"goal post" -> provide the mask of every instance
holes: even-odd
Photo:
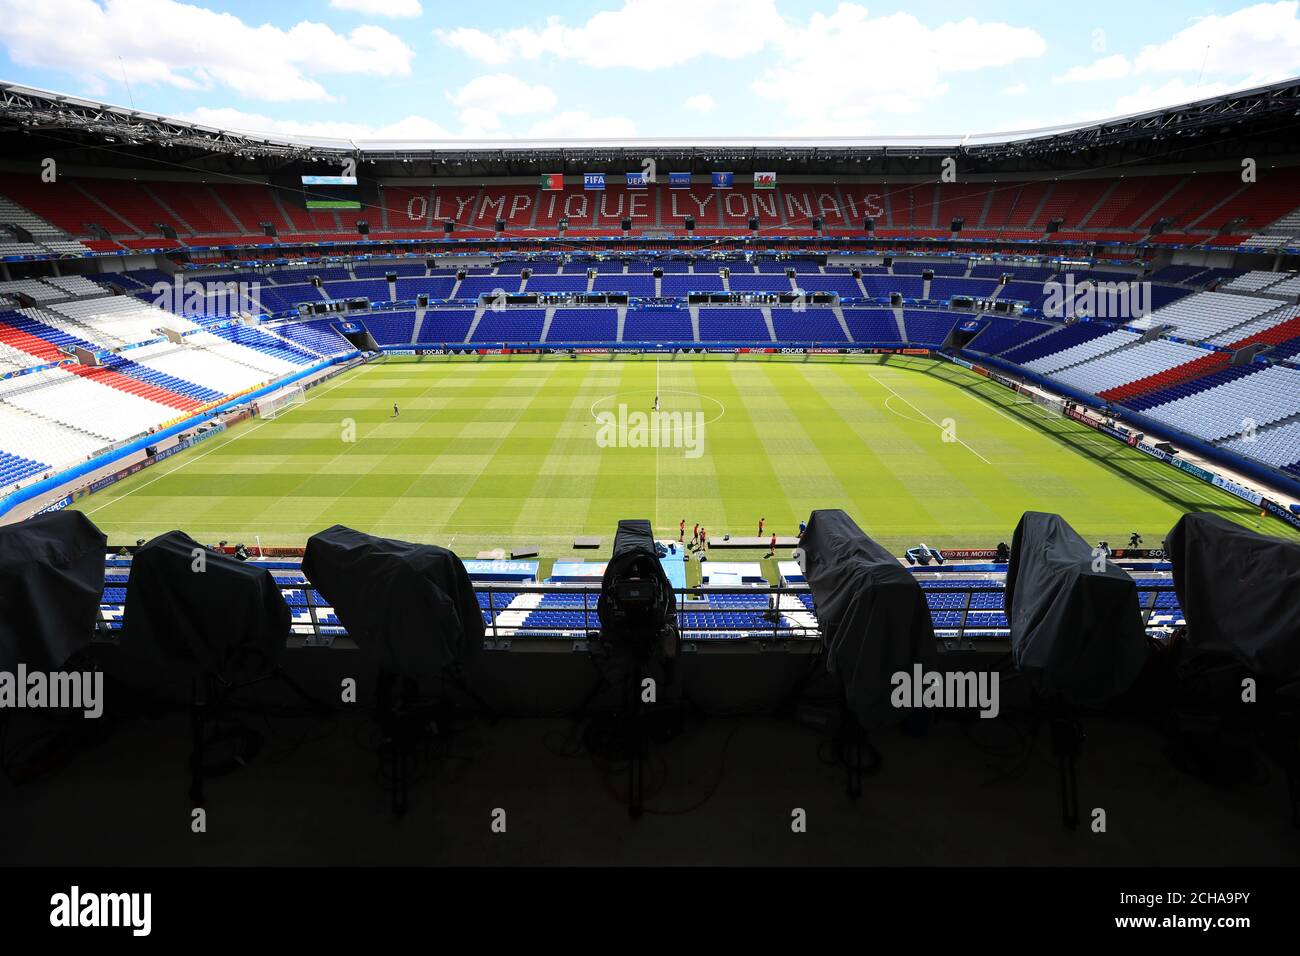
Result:
[[[281,389],[255,400],[254,405],[257,416],[264,419],[274,419],[292,408],[305,402],[305,388],[301,385],[293,385]]]

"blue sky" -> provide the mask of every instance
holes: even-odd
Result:
[[[885,5],[796,0],[592,0],[549,5],[511,0],[466,3],[441,0],[0,0],[0,75],[7,80],[237,128],[312,135],[370,138],[883,135],[983,133],[1070,123],[1168,105],[1300,74],[1300,3],[1059,3],[933,2]]]

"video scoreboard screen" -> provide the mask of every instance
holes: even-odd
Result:
[[[357,178],[352,176],[302,175],[301,180],[306,209],[339,209],[358,210],[362,208]]]

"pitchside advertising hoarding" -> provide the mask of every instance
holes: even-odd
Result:
[[[534,561],[521,561],[497,559],[477,559],[463,561],[467,573],[472,579],[485,581],[492,580],[535,580],[541,563]]]
[[[1282,520],[1295,529],[1300,530],[1300,515],[1295,514],[1290,511],[1279,504],[1268,499],[1264,499],[1261,506],[1267,511]]]

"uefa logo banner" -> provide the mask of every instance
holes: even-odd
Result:
[[[648,188],[649,182],[648,175],[644,172],[629,172],[625,174],[626,176],[626,188],[637,188],[641,189]]]
[[[753,185],[755,189],[771,189],[775,188],[776,182],[776,172],[754,172]]]
[[[734,182],[734,173],[730,172],[713,172],[711,176],[712,186],[715,189],[732,189]]]
[[[605,190],[605,173],[585,173],[583,179],[584,189],[589,190]]]

